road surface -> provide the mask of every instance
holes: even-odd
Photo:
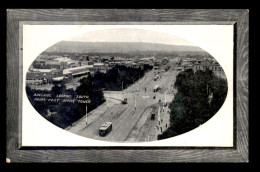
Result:
[[[123,91],[107,91],[103,93],[107,101],[103,104],[88,114],[88,122],[86,126],[85,117],[82,118],[66,129],[68,131],[84,137],[100,140],[119,142],[141,142],[157,140],[157,135],[162,133],[169,125],[169,115],[167,106],[163,108],[162,102],[165,100],[165,91],[166,93],[166,100],[168,104],[174,99],[173,90],[173,85],[175,81],[177,72],[176,68],[175,61],[170,61],[167,65],[171,66],[170,70],[163,72],[154,69],[146,73],[145,76]],[[104,137],[99,136],[99,129],[103,123],[108,121],[112,122],[113,130]],[[154,85],[159,85],[160,89],[157,93],[153,92]],[[159,72],[160,78],[154,82],[153,77]],[[151,112],[156,112],[155,120],[151,120]],[[128,104],[121,104],[121,100],[125,98],[127,98]],[[160,118],[160,124],[158,120],[158,112],[159,106],[161,107]],[[162,103],[158,103],[160,99]],[[154,95],[157,98],[153,99]],[[136,104],[135,101],[135,96],[136,98]]]

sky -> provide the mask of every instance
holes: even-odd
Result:
[[[187,41],[183,39],[164,33],[162,33],[154,31],[139,29],[125,28],[122,28],[118,29],[109,29],[103,30],[93,31],[66,39],[66,41],[70,41],[89,42],[138,42],[153,43],[157,43],[175,45],[183,45],[194,46],[194,45]]]

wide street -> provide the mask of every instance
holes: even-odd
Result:
[[[156,70],[154,69],[146,73],[145,76],[123,91],[107,91],[103,93],[107,101],[88,114],[88,123],[85,122],[86,118],[85,116],[66,129],[68,131],[88,138],[102,140],[120,142],[141,142],[157,140],[157,135],[163,132],[169,125],[169,118],[168,107],[163,107],[162,102],[165,102],[165,91],[166,93],[166,101],[168,105],[174,98],[173,89],[173,85],[175,81],[177,72],[176,61],[170,61],[167,65],[172,66],[167,72],[161,70]],[[99,129],[103,123],[108,121],[112,122],[113,127],[110,133],[109,133],[104,137],[99,136]],[[153,87],[158,84],[161,89],[157,92],[153,92]],[[151,120],[151,112],[155,112],[155,120]],[[153,78],[157,73],[160,77],[155,82]],[[125,98],[127,98],[127,104],[122,104],[121,101]],[[160,117],[158,115],[159,105],[161,110]],[[159,124],[158,120],[158,116],[161,119]],[[158,103],[160,99],[162,103]]]

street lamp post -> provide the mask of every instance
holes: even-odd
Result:
[[[160,115],[160,106],[159,104],[158,115],[158,123],[160,126],[160,120],[161,122]]]
[[[135,111],[136,109],[136,94],[134,98],[135,98]]]
[[[86,120],[85,118],[86,122],[86,126],[88,122],[88,118],[87,117],[88,117],[87,108],[87,103],[86,105]]]

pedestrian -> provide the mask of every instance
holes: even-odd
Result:
[[[160,127],[161,129],[161,133],[162,131],[162,127]]]
[[[166,124],[166,129],[167,127],[167,122]]]

